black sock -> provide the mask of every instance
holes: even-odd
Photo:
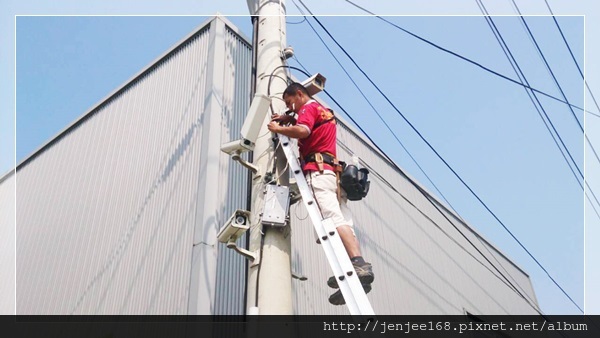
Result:
[[[365,264],[365,262],[362,256],[358,256],[351,258],[351,262],[353,263],[357,263],[357,264],[361,265]]]

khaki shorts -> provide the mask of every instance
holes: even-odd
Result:
[[[345,191],[341,189],[341,201],[338,201],[337,194],[337,185],[336,174],[330,170],[324,170],[322,174],[317,171],[311,171],[306,173],[305,176],[309,187],[313,192],[314,196],[321,211],[323,218],[331,218],[336,227],[344,225],[349,225],[352,229],[354,225],[351,213],[347,206],[347,200]]]

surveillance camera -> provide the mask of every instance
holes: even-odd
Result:
[[[250,217],[251,213],[249,211],[237,209],[232,215],[218,233],[217,237],[219,242],[223,243],[234,242],[246,232],[250,227]]]
[[[240,153],[248,150],[247,148],[243,146],[243,140],[235,140],[237,141],[233,141],[223,144],[222,143],[221,150],[222,151],[230,155],[231,155],[237,152]]]
[[[324,76],[319,73],[317,73],[301,83],[307,90],[309,96],[312,96],[324,90],[326,79]]]
[[[241,130],[241,137],[242,135],[241,145],[249,150],[253,150],[260,131],[264,125],[264,121],[271,103],[271,98],[265,95],[260,94],[256,94],[253,99]]]

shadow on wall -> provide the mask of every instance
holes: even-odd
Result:
[[[177,146],[168,155],[164,157],[163,163],[166,162],[147,194],[121,239],[112,251],[103,267],[96,273],[78,299],[76,303],[69,314],[74,314],[81,305],[90,292],[112,266],[116,266],[115,267],[109,281],[106,286],[101,299],[100,303],[96,309],[97,312],[106,298],[107,292],[110,287],[115,276],[116,271],[120,264],[123,258],[123,254],[128,248],[132,237],[136,231],[140,220],[152,198],[161,185],[169,179],[175,167],[179,164],[185,163],[188,158],[184,156],[191,145],[198,128],[203,125],[204,114],[200,111],[199,118],[190,125],[185,135],[177,142]],[[177,127],[174,131],[170,143],[174,144],[176,140],[176,136],[184,125],[184,122],[191,111],[190,107],[199,90],[201,82],[204,76],[206,66],[199,75]],[[164,215],[164,212],[171,203],[171,198],[160,213]],[[176,178],[175,188],[179,185],[181,177]],[[158,228],[154,228],[152,243]],[[185,157],[185,161],[180,163],[181,159]],[[176,190],[171,191],[172,196]],[[146,261],[143,259],[142,264]]]

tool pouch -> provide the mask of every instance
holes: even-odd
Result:
[[[349,200],[355,201],[360,200],[368,194],[370,183],[368,179],[369,170],[365,168],[358,169],[356,165],[346,165],[341,175],[340,182],[341,186],[345,191]]]

